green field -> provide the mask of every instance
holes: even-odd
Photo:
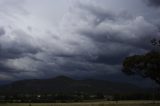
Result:
[[[160,101],[154,101],[156,102],[150,101],[119,101],[118,103],[114,101],[109,101],[104,102],[96,102],[80,103],[30,103],[32,104],[26,103],[1,103],[0,106],[160,106]]]

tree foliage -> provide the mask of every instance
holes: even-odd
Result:
[[[132,75],[137,74],[145,78],[149,78],[155,81],[159,84],[160,84],[160,52],[157,50],[153,50],[155,51],[151,51],[143,55],[136,55],[125,58],[124,62],[123,63],[123,72],[129,75]],[[154,47],[158,47],[160,45],[160,41],[159,41],[155,39],[151,40],[152,45],[154,45]]]

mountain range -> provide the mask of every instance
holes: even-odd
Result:
[[[62,92],[63,93],[74,93],[78,92],[91,93],[91,94],[99,92],[106,94],[121,94],[136,93],[144,91],[144,88],[141,88],[135,85],[127,83],[122,83],[114,82],[103,80],[90,79],[80,80],[73,79],[69,77],[63,76],[58,76],[58,77],[46,79],[33,79],[16,81],[9,84],[3,85],[0,86],[0,94],[14,94],[31,93],[33,94],[38,93],[43,94],[58,93]]]

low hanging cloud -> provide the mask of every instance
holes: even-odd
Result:
[[[9,6],[7,2],[8,9],[6,14],[5,14],[2,6],[0,9],[0,18],[5,21],[0,21],[1,26],[0,29],[0,74],[1,78],[8,80],[9,78],[12,80],[14,79],[50,77],[60,75],[66,75],[74,77],[84,78],[91,77],[98,77],[116,74],[120,74],[121,64],[125,57],[130,55],[143,53],[147,51],[152,49],[150,42],[152,38],[160,36],[159,27],[154,22],[153,18],[146,17],[146,15],[133,12],[130,12],[131,9],[125,10],[116,10],[120,7],[115,7],[115,9],[109,8],[105,6],[106,0],[102,0],[100,3],[98,0],[83,0],[71,1],[71,5],[67,12],[64,16],[62,20],[57,28],[53,27],[54,25],[46,23],[49,21],[51,23],[53,21],[46,17],[45,21],[35,13],[30,9],[29,10],[25,4],[27,0],[23,0],[23,2],[16,2],[16,5]],[[115,2],[108,0],[113,6],[116,6]],[[155,17],[152,12],[148,15]],[[124,2],[124,6],[129,4],[125,4],[125,0],[121,1]],[[135,1],[139,3],[139,0]],[[153,9],[150,11],[154,11]],[[156,20],[160,23],[160,21]]]

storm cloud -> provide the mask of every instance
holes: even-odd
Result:
[[[121,0],[117,1],[109,0],[71,0],[67,2],[62,0],[56,2],[64,4],[56,7],[58,9],[63,8],[61,11],[53,12],[54,8],[51,4],[57,4],[51,0],[44,1],[42,0],[35,6],[34,3],[39,1],[25,0],[18,0],[8,1],[2,0],[0,10],[0,56],[0,74],[1,80],[9,80],[29,78],[46,78],[61,75],[65,75],[80,78],[84,78],[93,77],[106,79],[104,78],[110,75],[119,75],[121,72],[121,66],[123,59],[127,56],[135,54],[140,54],[152,49],[150,42],[151,38],[156,38],[160,36],[159,30],[160,20],[155,10],[149,6],[142,0]],[[149,0],[151,4],[157,6],[158,0]],[[39,8],[43,5],[45,9]],[[49,4],[46,7],[44,4]],[[139,6],[136,9],[135,6]]]
[[[147,0],[148,4],[151,6],[159,7],[160,5],[160,1],[158,0]]]

